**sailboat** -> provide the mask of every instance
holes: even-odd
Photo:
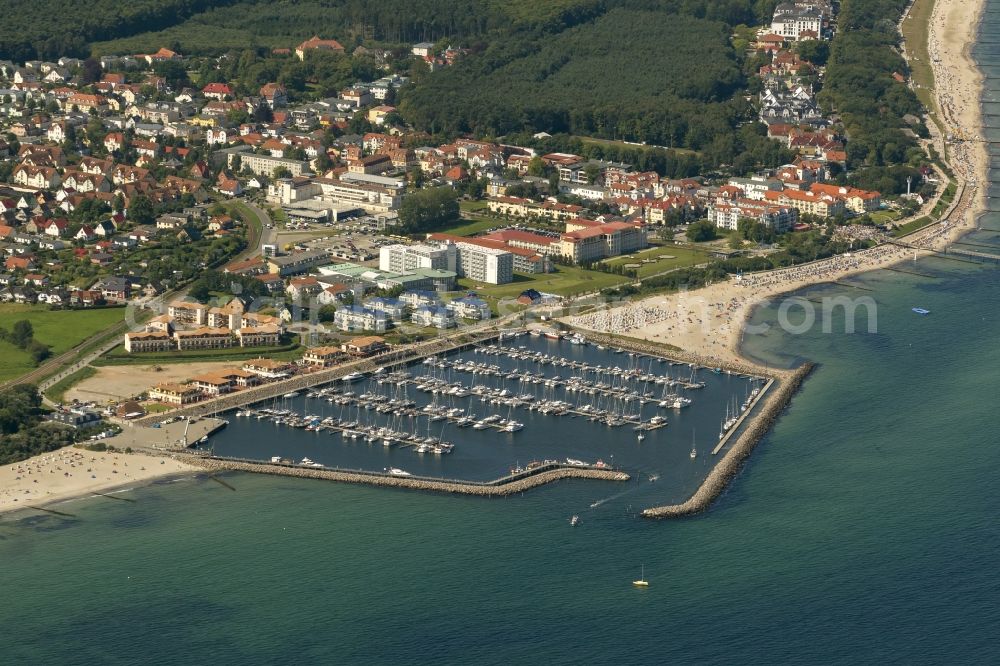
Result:
[[[648,587],[649,585],[648,581],[645,580],[644,575],[644,565],[642,565],[640,579],[632,581],[632,585],[639,587]]]
[[[690,457],[691,459],[695,459],[697,457],[697,453],[695,443],[695,434],[693,429],[692,436],[692,448],[690,452]]]

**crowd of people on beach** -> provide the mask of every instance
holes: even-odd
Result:
[[[111,481],[120,473],[122,480],[130,480],[132,476],[127,469],[128,463],[123,456],[111,456],[111,469],[107,470],[104,463],[91,453],[73,449],[64,449],[53,453],[28,459],[1,469],[4,473],[0,478],[0,500],[18,501],[22,499],[29,500],[37,498],[44,498],[59,477],[68,480],[74,477],[92,480],[98,480],[98,474],[109,474],[102,480]],[[25,485],[30,480],[31,486]]]

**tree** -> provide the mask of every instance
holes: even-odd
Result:
[[[457,222],[461,216],[455,192],[448,187],[436,187],[413,192],[404,198],[399,211],[399,216],[402,232],[411,234],[429,231]]]
[[[528,164],[527,174],[534,177],[544,177],[545,173],[545,164],[541,158],[537,156],[531,159]]]
[[[132,202],[128,209],[128,218],[139,225],[147,225],[155,222],[155,211],[152,203],[149,198],[144,195],[138,195]]]
[[[353,134],[364,134],[372,131],[372,127],[370,123],[367,119],[363,111],[358,111],[353,115],[348,124],[348,131]]]
[[[321,306],[316,314],[319,321],[324,323],[333,321],[336,309],[335,305],[329,304]]]
[[[278,166],[273,170],[272,175],[273,179],[289,178],[293,175],[289,168],[282,166]]]
[[[711,223],[706,220],[691,223],[686,232],[686,236],[689,241],[694,242],[703,242],[713,240],[717,237],[716,231],[716,227]]]
[[[112,207],[113,211],[117,214],[121,214],[124,210],[125,204],[123,196],[119,193],[114,196]]]
[[[81,73],[82,82],[86,85],[99,81],[101,79],[103,72],[101,64],[98,60],[92,57],[89,57],[82,62]]]
[[[15,345],[23,349],[33,340],[33,327],[30,321],[26,320],[18,320],[13,326],[10,335],[10,341]]]

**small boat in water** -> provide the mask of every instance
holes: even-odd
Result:
[[[916,307],[911,308],[911,310],[915,313],[922,315],[926,315],[930,313],[930,311],[924,308]]]
[[[632,585],[639,587],[648,587],[649,585],[648,581],[645,580],[644,575],[644,566],[643,564],[641,571],[640,579],[633,581]]]
[[[573,515],[570,521],[571,526],[576,526],[579,522],[579,516],[577,515]]]

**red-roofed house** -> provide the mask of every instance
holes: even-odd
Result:
[[[221,83],[209,83],[202,88],[202,93],[204,96],[222,101],[227,97],[233,97],[233,90],[227,84]]]
[[[296,56],[301,60],[305,59],[306,52],[312,50],[320,50],[344,53],[344,48],[340,43],[335,40],[325,40],[321,39],[317,36],[314,37],[301,43],[296,47],[295,52]]]

